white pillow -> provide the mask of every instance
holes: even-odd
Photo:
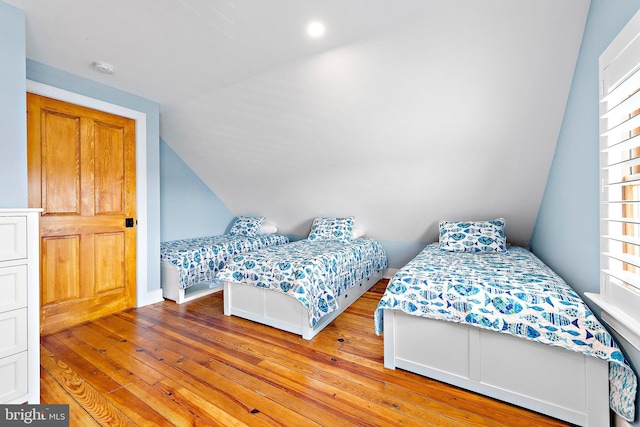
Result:
[[[257,234],[273,234],[277,232],[277,226],[273,223],[269,221],[265,221],[261,226]]]
[[[365,234],[365,230],[362,228],[355,226],[353,229],[351,238],[354,239],[360,238],[364,236]]]

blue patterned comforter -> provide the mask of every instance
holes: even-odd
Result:
[[[634,419],[637,378],[611,336],[573,289],[528,250],[518,247],[510,247],[507,253],[486,252],[482,253],[449,252],[440,249],[437,242],[429,245],[410,262],[393,276],[375,312],[374,321],[375,330],[378,335],[383,332],[383,309],[397,309],[412,315],[462,323],[568,349],[609,361],[610,397],[611,409],[630,422]]]
[[[337,299],[343,292],[379,271],[387,268],[387,256],[380,243],[371,239],[361,238],[344,242],[329,240],[301,240],[286,245],[271,247],[258,251],[235,256],[219,274],[219,278],[224,281],[246,284],[269,289],[289,295],[300,301],[309,310],[310,326],[314,327],[318,320],[337,309]]]
[[[193,285],[203,282],[210,282],[212,287],[223,285],[216,276],[230,258],[238,254],[257,250],[270,246],[288,243],[288,237],[276,234],[265,234],[252,237],[237,235],[223,235],[170,241],[161,243],[161,261],[170,263],[178,270],[180,279],[179,284],[179,289],[185,289]]]

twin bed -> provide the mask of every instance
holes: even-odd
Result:
[[[392,277],[374,315],[375,333],[384,334],[384,365],[390,369],[400,368],[580,425],[598,427],[610,425],[609,407],[626,420],[634,420],[637,379],[613,339],[577,294],[558,276],[530,252],[521,247],[507,247],[504,238],[504,219],[488,222],[440,223],[440,242],[431,244]]]
[[[222,290],[222,283],[217,277],[228,261],[238,254],[258,250],[266,247],[285,244],[290,241],[286,236],[275,234],[276,228],[265,221],[265,217],[240,217],[235,220],[228,233],[222,235],[176,240],[161,243],[161,286],[163,290],[163,297],[174,301],[179,304]]]
[[[392,277],[374,315],[374,327],[377,334],[384,334],[384,366],[390,369],[400,368],[583,426],[606,426],[610,424],[610,408],[626,420],[634,420],[637,379],[612,337],[575,292],[558,276],[530,252],[520,247],[507,247],[503,219],[481,222],[441,222],[439,242],[427,245],[422,252]],[[227,257],[215,272],[215,282],[224,284],[224,312],[301,335],[305,339],[311,339],[381,278],[387,267],[387,256],[378,241],[353,235],[353,217],[343,218],[315,218],[308,239],[290,243],[278,241],[258,250],[242,251]]]
[[[327,240],[313,241],[308,239],[281,246],[236,256],[220,275],[224,283],[224,313],[241,317],[297,334],[308,340],[312,338],[348,307],[381,278],[387,267],[387,257],[379,242],[371,239],[359,238],[343,242]]]
[[[340,218],[315,218],[308,238],[282,246],[269,248],[236,256],[219,275],[224,282],[224,313],[241,317],[300,335],[305,339],[311,339],[356,300],[382,277],[387,267],[387,256],[380,243],[372,239],[358,237],[353,234],[354,217]]]

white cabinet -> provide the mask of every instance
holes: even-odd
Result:
[[[0,404],[32,403],[37,404],[40,400],[40,358],[39,341],[40,335],[39,314],[39,220],[41,209],[0,209]]]

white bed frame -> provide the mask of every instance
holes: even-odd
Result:
[[[608,367],[608,362],[573,351],[467,325],[409,315],[399,310],[384,309],[384,366],[390,369],[400,368],[409,371],[582,426],[603,427],[610,426]]]
[[[320,319],[312,329],[310,325],[308,312],[301,302],[290,296],[276,291],[244,284],[224,282],[224,315],[233,315],[300,335],[306,340],[310,340],[383,277],[384,271],[383,269],[344,292],[338,299],[338,309]]]
[[[185,289],[180,289],[179,286],[180,279],[178,269],[168,262],[161,262],[161,285],[163,292],[163,297],[174,301],[179,304],[207,295],[220,291],[224,287],[220,286],[212,288],[209,286],[211,282],[204,282],[193,285]]]

